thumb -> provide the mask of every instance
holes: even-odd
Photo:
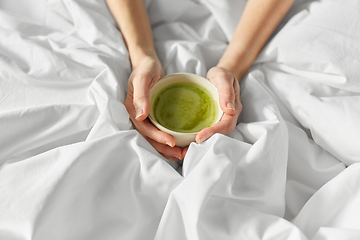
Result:
[[[133,99],[133,103],[135,110],[135,119],[138,121],[142,121],[148,117],[150,110],[150,102],[149,98],[150,92],[150,87],[151,79],[149,79],[145,77],[141,77],[141,78],[134,79],[133,84],[133,92],[134,90]]]
[[[231,115],[235,114],[235,96],[234,81],[236,81],[236,79],[229,79],[229,77],[225,78],[220,78],[220,76],[216,78],[218,79],[212,79],[213,84],[214,84],[217,89],[219,94],[219,98],[220,106],[224,113]]]

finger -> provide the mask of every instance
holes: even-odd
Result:
[[[220,73],[213,77],[211,80],[217,89],[219,94],[219,98],[220,106],[224,113],[228,114],[230,115],[235,114],[235,97],[234,82],[237,81],[234,77],[224,73]]]
[[[164,158],[169,159],[175,162],[178,162],[180,160],[175,157],[167,156],[168,155],[163,155],[163,157],[166,157]]]
[[[182,159],[182,154],[181,156],[182,151],[181,148],[177,147],[169,147],[169,146],[155,141],[149,138],[146,138],[151,145],[161,154],[165,157],[166,155],[166,158],[171,158]]]
[[[232,132],[235,127],[237,122],[238,114],[231,115],[225,114],[224,114],[221,120],[217,123],[210,127],[204,129],[199,132],[196,137],[196,142],[200,144],[208,139],[213,135],[216,133],[220,133],[226,135]]]
[[[182,159],[184,159],[187,152],[189,148],[190,147],[185,147],[182,151]]]
[[[152,124],[149,120],[150,119],[144,119],[146,120],[140,122],[135,120],[134,124],[136,128],[142,135],[147,137],[159,143],[168,145],[170,147],[174,147],[176,143],[174,137],[169,134],[162,131],[161,131]]]
[[[129,114],[130,119],[134,125],[137,130],[145,137],[148,137],[160,143],[166,144],[170,146],[170,147],[174,147],[175,145],[175,139],[171,135],[161,131],[157,128],[150,122],[148,118],[142,121],[139,121],[135,120],[135,109],[132,103],[131,98],[132,100],[131,92],[129,92],[126,100],[125,101],[125,105]]]
[[[242,106],[240,98],[240,85],[239,81],[235,80],[233,84],[235,92],[235,105],[236,113],[234,114],[237,114],[239,116],[242,110]]]
[[[148,115],[150,111],[150,102],[149,97],[150,93],[150,89],[153,85],[153,82],[155,82],[161,77],[159,76],[155,76],[157,77],[152,76],[150,73],[140,74],[134,77],[132,81],[134,94],[133,92],[133,103],[135,110],[135,119],[138,121],[143,121]]]

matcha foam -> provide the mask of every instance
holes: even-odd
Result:
[[[218,112],[217,104],[208,91],[200,85],[193,83],[174,83],[167,86],[158,93],[155,97],[152,106],[153,115],[157,122],[166,128],[178,132],[189,133],[198,132],[204,128],[209,127],[215,123]]]

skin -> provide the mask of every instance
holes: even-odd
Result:
[[[239,79],[246,73],[280,21],[288,11],[295,0],[248,0],[247,4],[231,41],[227,49],[217,65],[208,71],[207,77],[215,86],[219,93],[220,105],[224,113],[223,118],[216,124],[199,132],[196,137],[196,142],[200,144],[216,133],[227,135],[233,131],[235,127],[242,108],[240,97]],[[155,51],[151,29],[146,9],[142,0],[107,0],[108,5],[118,25],[128,49],[132,67],[132,72],[128,81],[128,91],[125,104],[131,120],[136,128],[149,142],[155,149],[165,157],[176,161],[184,158],[188,148],[183,149],[176,147],[174,137],[159,130],[150,123],[147,117],[150,111],[149,90],[165,74]]]

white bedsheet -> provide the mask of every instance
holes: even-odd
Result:
[[[131,71],[126,48],[104,1],[94,0],[55,0],[39,1],[1,0],[0,8],[0,240],[43,240],[170,239],[174,240],[221,239],[305,240],[360,239],[360,66],[360,14],[360,2],[356,0],[297,1],[241,83],[241,95],[243,110],[235,130],[228,136],[217,134],[203,144],[191,144],[182,168],[168,162],[133,128],[123,103],[126,95],[127,79]],[[209,68],[215,65],[223,53],[241,15],[245,2],[240,0],[219,1],[215,0],[147,0],[146,4],[153,28],[156,47],[166,73],[189,72],[204,76]]]

